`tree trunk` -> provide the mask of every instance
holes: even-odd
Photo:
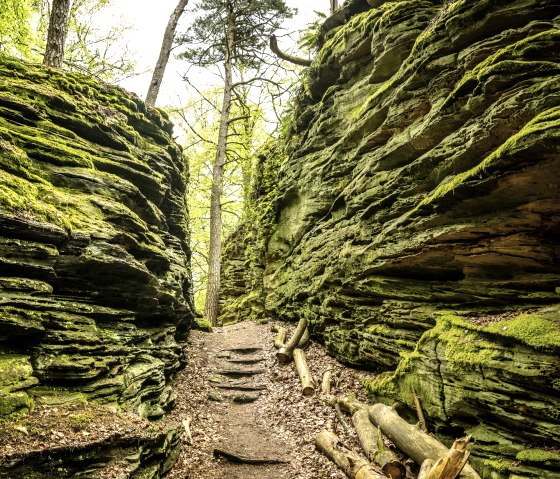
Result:
[[[213,166],[210,213],[210,238],[208,274],[208,280],[204,311],[204,317],[212,326],[216,326],[219,312],[220,279],[221,263],[221,247],[222,223],[221,206],[224,168],[226,157],[227,142],[233,83],[232,77],[233,59],[233,50],[235,34],[235,21],[231,4],[228,2],[228,14],[227,35],[226,56],[224,66],[225,74],[223,99],[215,162]]]
[[[330,0],[331,8],[331,15],[334,15],[338,9],[339,8],[338,1],[339,0]]]
[[[48,33],[43,62],[44,66],[60,69],[62,67],[64,56],[64,48],[67,34],[68,24],[68,18],[71,4],[71,0],[54,0],[52,6],[49,22]]]
[[[170,17],[164,34],[159,56],[154,70],[147,94],[145,102],[147,106],[154,107],[156,102],[159,91],[170,55],[172,49],[176,28],[179,20],[187,5],[190,0],[180,0]]]
[[[315,442],[316,447],[324,454],[342,469],[349,479],[387,479],[384,475],[374,469],[372,465],[363,457],[345,447],[334,433],[324,430],[317,435]]]
[[[294,358],[296,369],[300,378],[302,386],[302,391],[304,396],[310,396],[314,394],[315,390],[315,383],[312,376],[306,361],[304,351],[298,348],[297,348],[294,351]]]
[[[408,423],[397,414],[395,410],[388,406],[381,404],[376,404],[368,408],[369,416],[371,422],[381,428],[384,434],[389,437],[398,448],[411,458],[418,464],[422,464],[427,459],[431,459],[435,461],[447,455],[450,450],[435,438],[422,431],[417,427]],[[464,468],[460,476],[463,479],[480,479],[480,477],[468,463]]]
[[[282,363],[288,363],[292,358],[293,352],[299,343],[307,327],[307,321],[305,318],[301,318],[292,336],[286,345],[279,350],[276,354],[278,361]]]

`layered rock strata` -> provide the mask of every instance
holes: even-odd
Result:
[[[51,404],[93,399],[99,402],[115,404],[149,418],[158,418],[174,402],[169,379],[184,361],[178,341],[187,334],[192,317],[187,214],[185,201],[186,167],[179,148],[172,139],[172,124],[158,110],[147,110],[138,97],[80,75],[38,68],[0,57],[0,420],[15,418],[37,402]]]
[[[451,436],[473,433],[475,466],[488,478],[557,477],[559,437],[558,393],[560,250],[560,4],[549,0],[480,1],[476,2],[412,0],[385,3],[357,14],[324,33],[324,41],[296,103],[287,142],[287,155],[278,171],[278,191],[267,218],[274,224],[255,268],[262,268],[263,308],[292,321],[306,316],[313,332],[335,356],[352,365],[389,372],[369,389],[379,397],[398,397],[411,406],[413,388],[422,398],[434,427]],[[350,2],[359,11],[367,2]]]

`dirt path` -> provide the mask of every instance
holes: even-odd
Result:
[[[334,412],[315,397],[303,397],[293,364],[280,366],[275,359],[270,326],[247,322],[224,328],[215,328],[214,333],[192,332],[187,349],[188,365],[176,380],[177,404],[172,414],[172,419],[180,422],[188,417],[192,419],[193,446],[184,446],[177,465],[169,475],[169,479],[253,479],[318,479],[322,478],[341,479],[346,477],[314,448],[314,436],[328,425],[333,426]],[[326,368],[342,368],[335,360],[326,356],[318,345],[312,344],[307,352],[310,369],[318,381]],[[215,448],[225,449],[236,454],[259,460],[279,461],[271,464],[238,464],[213,454]],[[357,374],[352,370],[346,369],[341,378],[341,385],[345,391],[353,390],[363,395]],[[353,442],[355,438],[345,437],[343,431],[338,431],[346,441]]]

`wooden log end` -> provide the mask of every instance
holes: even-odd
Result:
[[[406,479],[406,469],[402,463],[396,461],[385,464],[382,468],[384,474],[392,479]]]
[[[288,354],[282,347],[276,354],[277,361],[284,364],[289,363],[292,359],[292,355]]]
[[[312,386],[305,386],[307,387],[303,387],[302,390],[303,395],[309,397],[309,396],[313,396],[315,393],[315,388]]]

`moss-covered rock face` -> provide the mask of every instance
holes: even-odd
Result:
[[[396,2],[377,2],[379,6],[356,14],[324,34],[324,44],[310,70],[294,110],[285,160],[278,172],[278,195],[273,205],[275,225],[267,240],[262,303],[265,310],[294,321],[304,316],[331,353],[347,363],[390,372],[381,384],[370,387],[382,396],[393,395],[410,404],[412,384],[421,395],[434,425],[445,426],[452,436],[472,431],[475,441],[473,453],[487,478],[553,477],[554,461],[526,461],[515,457],[522,448],[558,447],[558,334],[560,323],[559,309],[548,310],[559,303],[560,265],[560,8],[556,2],[541,0],[485,1],[451,1],[412,0]]]
[[[186,168],[180,150],[171,138],[172,125],[158,110],[147,110],[139,99],[118,88],[100,84],[84,76],[38,68],[0,57],[0,421],[15,418],[36,402],[64,403],[78,397],[116,404],[151,418],[160,417],[173,400],[168,380],[184,361],[178,341],[188,330],[192,318],[187,215],[185,202]]]

